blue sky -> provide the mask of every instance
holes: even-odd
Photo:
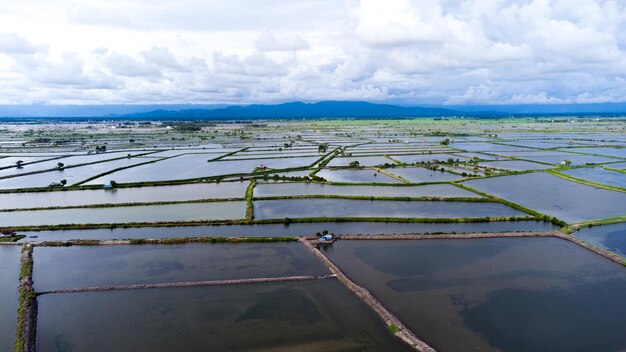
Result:
[[[42,104],[185,103],[224,104],[269,103],[290,101],[359,100],[413,104],[522,104],[626,102],[626,1],[581,0],[468,0],[464,1],[408,0],[240,0],[218,1],[196,0],[163,1],[149,0],[24,0],[0,2],[0,104]]]

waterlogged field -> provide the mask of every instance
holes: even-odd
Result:
[[[386,222],[325,222],[277,224],[236,225],[157,227],[90,229],[80,230],[26,231],[22,232],[26,237],[21,241],[65,241],[75,239],[102,240],[127,239],[148,239],[181,238],[202,236],[207,237],[274,237],[309,236],[326,231],[338,235],[375,235],[453,233],[539,232],[558,230],[559,226],[547,221],[524,220],[526,221],[508,221],[465,223],[408,223]]]
[[[626,189],[626,173],[622,173],[614,171],[604,169],[600,167],[594,167],[592,168],[583,168],[567,170],[562,172],[563,173],[570,176],[581,179],[601,184],[618,187]]]
[[[329,271],[298,242],[261,244],[245,243],[235,245],[229,244],[192,244],[149,246],[106,246],[46,247],[35,249],[33,277],[37,291],[98,286],[200,281],[307,275],[327,275]]]
[[[40,351],[210,351],[403,351],[411,348],[395,336],[396,326],[386,326],[365,295],[352,292],[349,283],[337,279],[316,255],[329,256],[350,278],[370,292],[417,335],[439,351],[533,351],[537,350],[617,351],[626,349],[624,333],[626,270],[615,262],[626,262],[624,168],[626,164],[626,122],[613,118],[552,117],[527,119],[469,119],[218,121],[20,122],[6,123],[0,137],[0,242],[20,242],[0,245],[0,292],[5,303],[0,306],[0,351],[10,351],[36,331],[36,344]],[[36,328],[16,335],[17,322],[34,323],[27,309],[17,309],[20,272],[28,278],[22,282],[22,304],[31,307],[35,297],[39,307]],[[20,268],[20,245],[33,245],[33,290],[29,287],[30,263]],[[357,235],[320,246],[317,235]],[[572,233],[568,240],[591,244],[587,248],[552,236]],[[319,247],[312,254],[295,236]],[[431,234],[428,240],[406,240],[416,234]],[[220,286],[196,286],[218,279]]]
[[[16,330],[17,308],[19,278],[20,266],[20,247],[16,246],[0,246],[0,297],[2,297],[2,304],[0,304],[0,350],[5,351],[11,351],[14,345]]]
[[[188,221],[215,220],[240,219],[245,218],[246,203],[242,201],[233,201],[231,202],[219,202],[134,206],[128,206],[93,208],[79,208],[61,209],[0,212],[0,223],[6,226],[31,226],[77,224],[116,224],[142,222],[165,222]]]
[[[283,200],[266,200],[254,201],[255,211],[255,217],[259,219],[275,219],[305,217],[317,218],[368,217],[425,218],[470,218],[493,217],[526,216],[527,214],[509,207],[503,204],[497,203],[446,202],[438,201],[402,201],[382,200],[378,201],[354,199],[287,199]]]
[[[246,287],[231,286],[162,289],[53,295],[40,296],[38,328],[38,349],[44,351],[78,350],[88,351],[283,351],[412,351],[409,347],[388,333],[387,329],[369,309],[336,280],[319,280],[305,282],[261,284]]]
[[[116,204],[162,202],[189,201],[207,199],[240,198],[244,198],[247,182],[224,182],[219,184],[213,183],[201,183],[170,186],[122,188],[107,191],[99,190],[82,190],[58,192],[0,193],[0,209],[24,209],[54,207],[71,207],[98,204]]]
[[[526,351],[549,350],[584,351],[616,351],[626,348],[626,337],[623,333],[623,322],[626,315],[626,272],[623,267],[569,242],[552,238],[522,238],[514,239],[437,240],[419,241],[340,241],[324,252],[357,283],[366,287],[417,334],[437,350],[446,351],[478,350],[483,351]]]
[[[590,220],[622,216],[626,216],[626,193],[611,191],[569,181],[546,173],[534,173],[472,180],[464,183],[469,187],[507,199],[527,207],[572,223]]]
[[[388,169],[387,171],[392,174],[400,177],[412,183],[433,182],[438,182],[458,180],[464,177],[461,176],[443,171],[436,170],[432,170],[420,167],[407,167],[405,168],[398,168]]]
[[[335,170],[323,169],[316,173],[317,176],[331,182],[346,183],[402,183],[402,181],[384,174],[375,170],[365,169],[361,170],[361,169],[356,170],[348,169]]]
[[[254,190],[254,197],[261,197],[293,196],[308,195],[323,195],[356,196],[389,197],[438,197],[459,198],[463,197],[472,198],[480,198],[483,196],[449,184],[441,184],[417,186],[343,186],[308,183],[281,183],[279,184],[257,184]]]
[[[615,224],[602,226],[597,226],[584,228],[573,233],[574,236],[597,246],[618,254],[626,258],[626,223]]]

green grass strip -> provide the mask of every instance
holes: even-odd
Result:
[[[552,170],[545,170],[550,174],[561,178],[570,181],[594,187],[601,188],[613,191],[622,192],[626,193],[626,188],[622,188],[620,187],[607,185],[591,181],[578,178]]]
[[[551,217],[547,215],[513,202],[496,196],[491,194],[480,191],[463,184],[458,183],[457,185],[462,188],[469,191],[482,195],[485,197],[493,199],[500,203],[534,216],[538,220],[542,220],[551,222],[560,226],[567,226],[567,223],[555,217]]]
[[[253,197],[254,189],[257,183],[256,179],[251,179],[250,183],[246,189],[245,195],[245,199],[247,203],[246,212],[246,219],[249,220],[253,220],[254,218],[254,212]]]
[[[20,284],[18,291],[18,304],[17,321],[15,345],[15,352],[21,352],[27,350],[29,346],[34,346],[34,342],[35,335],[33,330],[37,323],[30,320],[35,318],[33,310],[36,310],[36,295],[32,283],[33,264],[32,251],[32,247],[29,243],[22,246],[20,274],[19,278]]]

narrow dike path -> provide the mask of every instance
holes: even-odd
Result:
[[[324,276],[294,276],[284,277],[262,278],[239,279],[183,282],[148,284],[120,285],[105,286],[63,289],[37,292],[37,296],[49,294],[75,293],[90,292],[112,291],[123,290],[134,290],[145,289],[164,288],[193,287],[227,285],[280,282],[303,281],[321,279],[333,278],[335,275],[326,275]]]
[[[300,238],[299,242],[303,244],[312,254],[322,261],[331,272],[336,277],[351,291],[356,295],[374,311],[385,323],[391,330],[395,331],[394,334],[416,350],[424,352],[434,352],[435,350],[426,343],[420,339],[410,330],[392,313],[366,289],[358,285],[349,279],[337,266],[318,250],[314,247],[304,238]]]

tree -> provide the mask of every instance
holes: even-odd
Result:
[[[62,170],[64,167],[65,166],[64,163],[60,162],[58,162],[56,168],[60,170]]]
[[[355,161],[357,160],[350,162],[349,165],[350,168],[358,168],[360,165],[359,161]]]
[[[65,186],[67,184],[67,180],[66,179],[62,179],[60,182],[61,187],[62,186]]]
[[[16,162],[16,166],[18,169],[23,167],[23,163],[25,163],[21,160],[17,160]]]
[[[326,152],[328,148],[328,143],[323,143],[318,145],[318,152]]]
[[[440,141],[440,144],[444,145],[448,145],[451,142],[450,139],[446,138],[444,140]]]
[[[118,184],[115,180],[110,180],[110,182],[109,182],[112,188],[117,188]]]

